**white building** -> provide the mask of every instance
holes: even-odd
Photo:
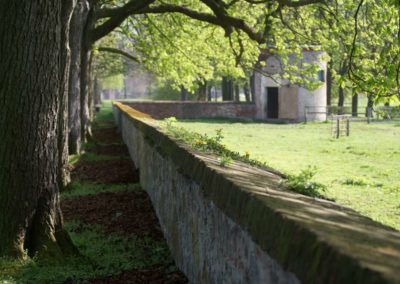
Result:
[[[327,89],[326,84],[326,74],[327,64],[324,51],[304,50],[302,59],[296,63],[300,66],[305,63],[319,65],[319,70],[315,76],[315,80],[321,80],[321,85],[315,90],[310,90],[298,85],[292,83],[280,76],[284,71],[277,55],[271,55],[267,58],[265,68],[264,66],[261,73],[256,73],[254,79],[255,103],[257,107],[256,118],[262,120],[277,119],[298,122],[306,120],[306,106],[308,110],[307,120],[326,120],[325,110],[327,105],[326,100]]]

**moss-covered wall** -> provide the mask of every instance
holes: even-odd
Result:
[[[309,283],[400,283],[400,233],[363,217],[351,210],[327,201],[318,200],[293,193],[279,187],[279,177],[271,173],[236,162],[222,168],[214,156],[196,152],[165,135],[150,117],[118,102],[114,107],[114,113],[132,158],[140,169],[141,183],[150,194],[165,235],[178,265],[194,283],[292,283],[300,282]]]

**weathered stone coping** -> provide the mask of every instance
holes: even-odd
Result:
[[[281,265],[284,269],[293,272],[303,283],[400,283],[400,233],[359,214],[350,209],[339,206],[331,202],[303,196],[280,188],[279,177],[271,173],[237,162],[225,167],[220,167],[216,157],[195,151],[165,134],[149,116],[122,104],[115,102],[115,106],[141,131],[151,145],[163,156],[171,159],[181,173],[201,186],[205,196],[214,202],[217,207],[249,233],[255,242]]]

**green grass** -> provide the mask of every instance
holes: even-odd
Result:
[[[117,156],[105,155],[101,155],[89,152],[87,152],[81,155],[71,155],[69,158],[69,163],[72,165],[76,164],[79,161],[105,161],[114,160],[129,159],[129,157],[127,156]],[[106,144],[109,145],[111,144]]]
[[[96,113],[95,114],[96,118],[93,124],[93,129],[98,129],[114,127],[115,126],[114,121],[112,109],[112,102],[111,100],[107,100],[102,102],[100,112]]]
[[[155,241],[148,237],[141,238],[120,236],[116,234],[104,233],[101,227],[97,226],[86,226],[76,221],[66,223],[66,227],[74,243],[78,248],[82,255],[78,257],[69,257],[58,263],[43,263],[35,259],[19,260],[13,260],[4,258],[0,258],[0,283],[63,283],[67,280],[71,280],[75,283],[84,282],[85,279],[119,274],[124,270],[149,268],[159,265],[171,265],[172,261],[168,248],[164,242]],[[170,269],[176,269],[174,266]]]
[[[96,184],[88,182],[79,181],[75,181],[69,184],[67,189],[62,193],[61,198],[71,198],[80,196],[85,195],[92,195],[103,192],[110,192],[131,191],[142,190],[139,184]]]
[[[387,225],[400,230],[400,123],[378,123],[368,124],[361,122],[351,122],[351,136],[336,139],[331,136],[331,123],[292,124],[282,125],[259,123],[234,122],[223,120],[188,120],[175,123],[179,126],[215,137],[216,129],[223,129],[222,133],[224,137],[222,143],[232,150],[237,151],[243,155],[248,152],[251,158],[264,162],[269,166],[288,174],[298,174],[309,166],[318,168],[313,180],[326,186],[324,195],[342,205],[350,207],[361,213]]]

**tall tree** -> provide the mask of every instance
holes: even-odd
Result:
[[[71,48],[71,58],[69,82],[69,96],[68,100],[69,104],[69,150],[70,154],[75,154],[80,153],[82,132],[81,127],[81,72],[81,59],[83,35],[84,29],[89,11],[89,2],[85,0],[77,0],[77,3],[74,9],[70,27],[70,32]]]
[[[59,191],[63,184],[65,158],[66,94],[67,76],[69,63],[68,44],[68,29],[70,16],[72,11],[73,1],[38,1],[23,0],[19,1],[0,1],[0,113],[0,142],[0,255],[22,256],[27,248],[30,253],[37,252],[50,255],[61,255],[65,252],[67,236],[63,229],[63,224],[59,201]]]

